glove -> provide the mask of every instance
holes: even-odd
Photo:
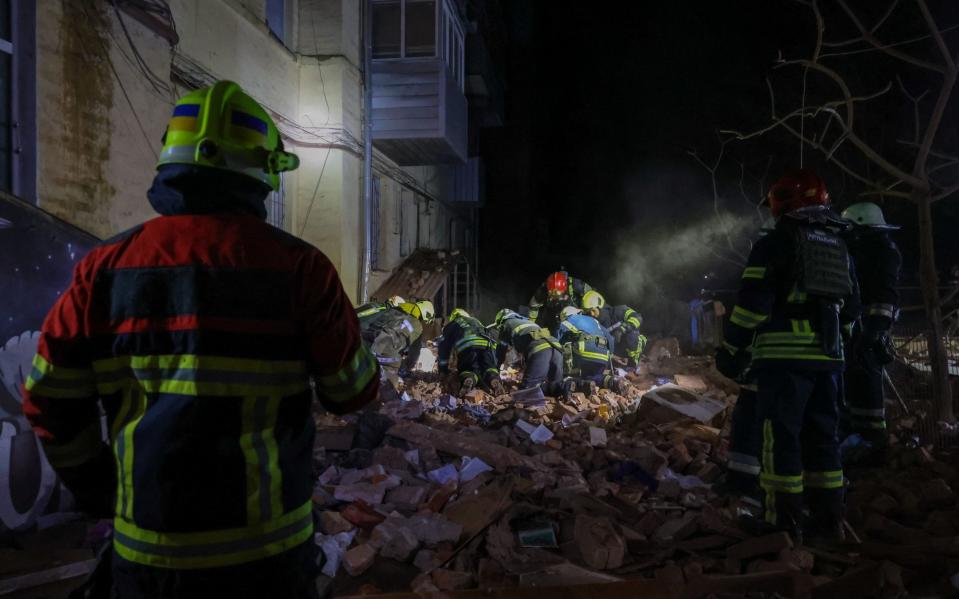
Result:
[[[867,328],[863,330],[858,349],[860,358],[866,360],[875,361],[881,366],[891,363],[895,359],[896,353],[888,330],[876,329]]]
[[[741,375],[745,370],[749,362],[749,358],[746,352],[739,350],[735,354],[724,348],[720,348],[717,352],[715,357],[716,369],[722,374],[728,378],[735,379]]]

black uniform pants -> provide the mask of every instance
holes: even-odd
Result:
[[[845,375],[845,394],[844,419],[848,432],[859,433],[868,440],[884,440],[886,427],[883,391],[883,367],[872,351],[856,351],[855,356],[850,360]],[[859,347],[854,341],[852,347]]]
[[[785,529],[793,529],[802,525],[803,493],[814,518],[821,525],[830,526],[839,521],[843,514],[843,479],[837,434],[840,373],[834,372],[768,367],[757,372],[759,417],[762,427],[761,470],[760,483],[764,493],[765,518],[769,523]]]
[[[756,489],[761,468],[759,455],[762,444],[762,427],[759,419],[757,386],[753,383],[742,386],[732,413],[729,451],[727,461],[727,481],[734,490],[740,493],[751,493]]]
[[[564,374],[563,356],[560,351],[552,347],[548,347],[527,356],[525,360],[525,368],[524,377],[521,385],[523,389],[527,389],[538,386],[542,386],[545,395],[555,395],[561,391]]]
[[[309,541],[278,555],[238,565],[214,568],[182,570],[152,567],[126,561],[114,553],[112,557],[113,599],[207,599],[215,597],[245,598],[256,599],[267,597],[281,599],[318,598],[315,581],[317,575],[316,558],[317,552],[311,536]]]
[[[637,365],[645,345],[642,337],[639,331],[631,328],[625,331],[621,328],[613,333],[615,339],[614,350],[614,354],[618,356],[629,360],[631,365]]]
[[[488,388],[491,381],[499,378],[499,372],[495,355],[492,349],[472,348],[465,348],[457,354],[457,368],[459,379],[461,383],[470,377],[475,382],[483,382]]]

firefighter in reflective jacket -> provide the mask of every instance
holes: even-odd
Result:
[[[761,475],[766,522],[802,539],[802,516],[804,491],[816,525],[815,533],[842,538],[843,478],[837,439],[839,385],[844,363],[842,331],[859,315],[859,295],[853,266],[844,242],[837,231],[845,223],[829,210],[826,187],[813,172],[802,170],[786,175],[770,189],[768,200],[773,216],[779,220],[775,229],[755,243],[743,273],[738,301],[730,317],[723,348],[717,353],[717,369],[734,379],[750,364],[757,378],[759,418],[762,426]]]
[[[566,307],[561,314],[562,319],[559,326],[559,341],[563,344],[566,357],[567,374],[573,378],[577,388],[587,390],[591,395],[599,387],[610,389],[617,393],[623,393],[626,389],[626,382],[613,374],[611,362],[612,349],[614,342],[611,335],[595,318],[582,313],[580,309],[573,307]]]
[[[370,317],[389,308],[395,308],[407,302],[401,296],[395,295],[383,302],[369,302],[356,308],[356,315],[361,322],[365,319]]]
[[[33,368],[24,386],[24,411],[42,442],[47,458],[82,509],[99,517],[112,517],[114,526],[110,597],[249,596],[297,597],[315,594],[312,504],[313,389],[326,410],[340,414],[357,410],[375,398],[378,388],[377,363],[362,343],[355,315],[330,259],[314,247],[265,223],[265,198],[277,185],[279,171],[296,169],[296,157],[284,151],[271,116],[234,83],[223,81],[185,95],[175,106],[148,199],[161,216],[101,243],[77,264],[71,284],[58,299],[43,324]],[[106,415],[106,439],[101,434],[101,408]]]
[[[529,319],[550,331],[555,332],[560,321],[560,312],[567,306],[580,306],[583,296],[593,288],[581,279],[572,277],[566,272],[561,270],[550,274],[542,285],[536,290],[529,303]]]
[[[367,304],[356,309],[362,336],[379,362],[386,377],[395,384],[399,376],[406,376],[414,367],[419,357],[422,344],[423,324],[432,323],[434,316],[433,304],[427,300],[415,302],[403,302],[394,307],[388,303],[378,304]]]
[[[450,358],[455,353],[458,376],[460,383],[458,395],[462,396],[474,389],[480,383],[495,396],[503,395],[505,390],[500,379],[495,353],[496,342],[487,335],[485,325],[461,308],[457,308],[452,311],[442,332],[442,337],[438,347],[438,369],[441,374],[448,374]]]
[[[584,294],[581,304],[584,313],[596,318],[612,335],[614,341],[613,354],[627,360],[627,364],[637,366],[642,352],[648,339],[640,333],[642,315],[627,305],[609,306],[603,297],[598,291],[590,290]]]
[[[524,360],[524,375],[520,388],[527,389],[540,386],[544,394],[552,397],[569,396],[575,388],[571,384],[564,387],[564,370],[562,346],[548,331],[540,327],[527,318],[509,309],[504,308],[498,312],[491,328],[495,331],[498,340],[497,363],[502,364],[506,357],[506,353],[511,346]]]
[[[862,315],[854,329],[850,346],[851,354],[845,377],[846,420],[849,432],[858,432],[877,449],[883,449],[887,443],[883,390],[884,366],[895,359],[890,332],[897,313],[899,298],[897,287],[902,259],[899,249],[888,233],[900,227],[887,224],[880,207],[872,203],[858,203],[848,207],[841,216],[854,224],[846,239],[855,262],[863,307]]]

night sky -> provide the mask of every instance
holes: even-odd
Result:
[[[687,301],[695,297],[709,273],[708,287],[734,287],[738,269],[721,247],[717,253],[695,243],[715,224],[709,174],[686,153],[693,149],[710,162],[718,152],[717,129],[753,130],[769,123],[769,105],[765,78],[778,57],[807,57],[815,38],[809,11],[791,1],[745,0],[714,2],[616,3],[616,8],[599,10],[593,3],[563,4],[517,0],[503,3],[508,41],[505,54],[506,126],[484,131],[482,149],[487,168],[487,204],[482,213],[480,267],[489,305],[522,304],[548,273],[562,266],[605,291],[612,301],[640,306],[664,299]],[[754,141],[729,143],[719,174],[720,191],[736,218],[754,218],[738,230],[740,248],[755,234],[759,223],[751,206],[784,169],[798,166],[800,146],[788,133],[776,133]],[[890,94],[860,113],[870,135],[900,137],[905,131],[890,129],[912,121],[900,95]],[[873,53],[846,59],[851,79],[865,90],[877,89],[900,72],[898,65]],[[819,170],[839,208],[853,202],[861,188],[807,147],[803,165]],[[917,262],[912,205],[886,200],[887,218],[905,225],[899,236],[909,272]],[[939,203],[941,272],[959,259],[958,245],[944,233],[959,224],[957,199]],[[794,102],[802,93],[796,72],[772,74],[783,104]],[[959,23],[958,3],[930,2],[944,26]],[[888,36],[899,40],[917,29],[905,18],[889,27]],[[942,133],[948,142],[958,139],[953,109]],[[826,39],[842,36],[843,19],[835,19]],[[932,82],[906,75],[906,83],[918,89]],[[744,171],[746,197],[739,196],[740,163]],[[959,35],[947,38],[959,53]],[[806,91],[810,102],[817,98],[814,86]],[[959,92],[951,104],[959,108]]]

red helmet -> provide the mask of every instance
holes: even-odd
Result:
[[[558,271],[549,275],[546,281],[548,295],[553,296],[558,296],[567,295],[569,286],[569,278],[567,273],[563,271]]]
[[[801,169],[787,173],[770,188],[767,197],[767,201],[773,217],[778,218],[782,215],[801,208],[811,206],[825,206],[829,204],[829,195],[824,183],[812,170]]]

